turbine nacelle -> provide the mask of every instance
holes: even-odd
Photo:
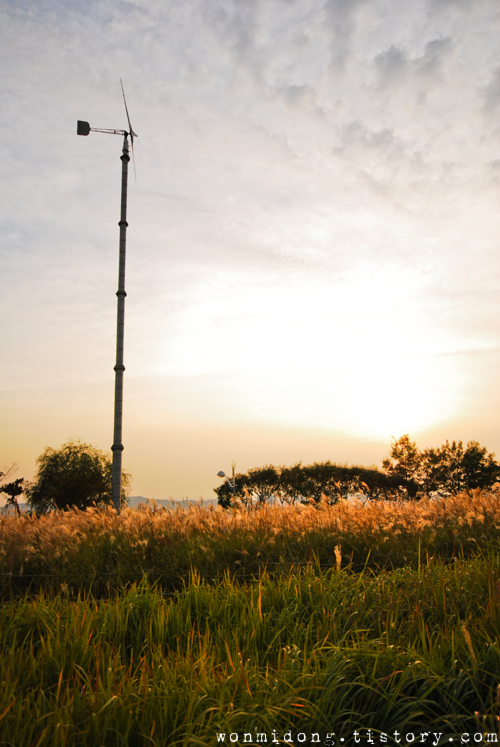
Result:
[[[95,128],[91,128],[88,122],[77,120],[77,135],[88,136],[91,131],[109,134],[116,134],[128,137],[130,137],[133,163],[134,169],[134,176],[136,177],[135,159],[134,152],[134,138],[138,136],[133,130],[130,120],[128,109],[124,92],[122,80],[120,79],[123,97],[129,129],[129,131],[112,129]]]
[[[90,127],[89,123],[85,121],[77,121],[77,135],[81,135],[86,136],[91,132],[97,132],[109,134],[116,134],[129,137],[130,133],[124,130],[109,129],[101,128],[94,128]],[[135,138],[137,136],[134,134]]]

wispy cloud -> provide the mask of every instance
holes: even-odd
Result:
[[[237,417],[243,435],[247,426],[318,428],[326,433],[375,434],[373,423],[395,436],[383,414],[384,406],[395,424],[406,418],[425,430],[418,412],[459,429],[496,397],[491,383],[482,385],[474,356],[491,366],[498,339],[498,111],[500,84],[497,49],[500,14],[495,0],[389,0],[223,0],[182,3],[145,0],[67,3],[57,0],[20,0],[0,8],[0,111],[3,175],[0,185],[1,312],[4,318],[2,387],[26,424],[30,418],[22,400],[29,395],[33,427],[31,461],[48,441],[44,423],[52,416],[50,436],[63,442],[70,434],[107,443],[111,405],[93,410],[89,390],[100,404],[112,398],[121,139],[107,134],[76,138],[77,118],[99,127],[125,127],[119,80],[124,79],[136,140],[137,183],[130,181],[126,341],[129,426],[146,442],[151,413],[141,412],[140,401],[181,422],[184,411],[192,423]],[[68,405],[50,414],[64,387]],[[141,465],[130,464],[131,471],[143,476]],[[472,437],[481,438],[482,419]],[[421,400],[404,395],[416,389]]]

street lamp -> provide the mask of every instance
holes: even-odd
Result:
[[[223,478],[227,481],[229,487],[233,494],[233,497],[235,497],[236,482],[235,481],[235,462],[233,459],[232,464],[232,478],[228,478],[226,474],[222,471],[219,471],[217,474],[218,477]]]

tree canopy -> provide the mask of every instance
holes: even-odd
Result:
[[[500,466],[496,460],[494,454],[489,452],[476,441],[469,441],[465,447],[461,441],[447,441],[441,447],[425,449],[421,452],[407,434],[393,441],[389,458],[384,459],[383,468],[386,473],[401,477],[404,481],[407,497],[412,498],[425,494],[445,495],[478,488],[485,489],[491,488],[500,478]]]
[[[421,451],[407,434],[393,441],[388,457],[383,460],[381,470],[377,468],[326,462],[303,466],[300,462],[290,467],[267,465],[262,468],[251,469],[245,474],[236,474],[235,496],[248,505],[262,504],[274,500],[290,503],[324,499],[333,504],[354,494],[361,494],[370,499],[416,499],[427,494],[445,495],[475,488],[489,489],[500,479],[500,466],[491,453],[476,441],[469,442],[465,447],[461,441],[447,442],[439,448],[432,448]],[[218,497],[218,503],[225,508],[232,506],[233,493],[225,482],[214,490]]]
[[[113,505],[111,489],[112,475],[112,459],[93,445],[75,440],[70,440],[57,450],[48,446],[37,459],[37,473],[34,480],[25,491],[29,505],[36,513],[45,513],[54,509],[66,509],[72,507],[83,509],[95,505],[99,507]],[[131,479],[128,473],[122,471],[122,486],[121,497],[122,505],[126,504],[126,498]]]
[[[363,493],[371,498],[395,496],[401,488],[404,482],[402,476],[385,474],[373,467],[332,463],[328,461],[304,466],[298,463],[290,467],[285,466],[279,467],[268,465],[260,469],[251,469],[245,474],[237,474],[235,494],[244,504],[261,504],[275,500],[285,503],[294,503],[312,500],[317,502],[322,499],[332,504],[355,493]],[[228,485],[225,483],[214,489],[218,497],[218,504],[227,508],[231,506],[233,495]]]

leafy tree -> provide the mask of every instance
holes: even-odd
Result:
[[[395,494],[402,483],[402,477],[395,475],[388,475],[374,468],[334,464],[328,461],[305,466],[299,463],[289,467],[276,467],[272,465],[249,470],[247,474],[236,474],[236,497],[247,505],[263,504],[274,498],[284,503],[311,501],[319,502],[324,497],[331,505],[356,493],[364,493],[371,498],[379,498]],[[233,493],[225,482],[215,489],[219,505],[228,508],[232,505]]]
[[[290,467],[281,467],[279,478],[279,496],[282,501],[291,503],[300,502],[314,494],[315,487],[314,482],[308,474],[306,469],[302,467],[300,462]]]
[[[486,448],[481,446],[477,441],[470,441],[467,445],[462,462],[462,466],[467,483],[467,487],[470,489],[480,488],[485,489],[491,488],[494,484],[500,480],[500,465],[495,459],[495,453],[488,453]]]
[[[425,489],[426,493],[436,493],[440,494],[455,493],[459,492],[467,487],[464,478],[462,467],[462,462],[464,454],[463,445],[461,441],[454,441],[450,444],[448,440],[441,447],[428,449],[423,452],[423,458],[425,466]]]
[[[409,499],[425,494],[434,493],[445,495],[478,488],[488,489],[500,478],[500,465],[495,461],[494,454],[490,453],[476,441],[470,441],[464,449],[463,441],[447,441],[441,446],[420,451],[406,434],[392,444],[390,458],[383,460],[383,468],[388,475],[399,476]]]
[[[247,475],[237,473],[235,476],[235,494],[226,480],[214,490],[218,497],[218,504],[224,508],[230,508],[233,504],[232,502],[235,495],[242,501],[248,500],[251,491],[248,491],[247,486],[249,483],[249,479]]]
[[[416,498],[424,483],[423,462],[422,454],[417,447],[415,442],[411,442],[408,433],[397,440],[393,439],[389,458],[384,459],[382,465],[386,474],[400,478],[401,484],[409,498]]]
[[[450,444],[448,440],[441,447],[429,449],[423,452],[423,459],[425,474],[425,482],[426,492],[434,492],[446,494],[479,488],[486,489],[491,487],[500,477],[500,465],[495,461],[494,454],[490,453],[476,441],[470,441],[464,449],[462,441],[454,441]]]
[[[268,465],[259,469],[249,469],[248,476],[240,475],[238,484],[243,490],[247,494],[249,499],[254,500],[261,505],[276,495],[279,490],[279,474],[277,469],[272,465]]]
[[[364,494],[367,498],[376,500],[393,499],[400,496],[402,489],[405,483],[404,478],[396,473],[386,473],[374,467],[356,467],[357,477],[357,490],[352,492],[359,492]]]
[[[46,448],[37,460],[38,469],[34,482],[30,484],[26,490],[28,502],[33,510],[38,513],[45,513],[54,509],[66,509],[72,507],[84,509],[93,505],[100,507],[112,505],[111,485],[112,481],[112,460],[95,446],[75,440],[70,440],[59,449]],[[126,497],[132,476],[122,471],[122,492],[121,499],[122,505],[126,505]]]
[[[21,512],[17,500],[18,496],[22,494],[24,489],[22,485],[24,478],[20,478],[8,483],[5,482],[17,471],[17,464],[13,464],[6,472],[0,472],[0,493],[3,493],[8,496],[6,503],[7,506],[13,506],[19,516]]]
[[[326,499],[329,503],[334,504],[340,500],[349,489],[350,479],[349,467],[343,466],[339,466],[328,461],[323,463],[316,463],[302,468],[303,473],[302,490],[302,494],[304,498],[318,502],[322,499]]]
[[[231,489],[226,481],[213,490],[218,496],[218,504],[224,508],[231,508],[234,496],[248,506],[257,504],[261,505],[275,497],[279,497],[279,470],[272,465],[267,465],[262,468],[250,469],[247,474],[237,473],[235,476],[235,494]]]
[[[327,462],[304,466],[298,463],[290,467],[268,465],[262,468],[251,469],[245,474],[236,474],[235,496],[248,506],[265,503],[275,498],[284,503],[307,502],[318,502],[323,498],[332,504],[357,494],[363,494],[368,498],[378,500],[400,498],[415,499],[432,492],[447,494],[475,488],[489,488],[500,479],[500,466],[490,453],[476,441],[469,442],[465,449],[461,441],[447,442],[442,447],[420,451],[407,434],[397,440],[393,439],[389,457],[383,460],[383,469]],[[220,505],[228,509],[232,504],[233,493],[225,483],[214,489]]]

